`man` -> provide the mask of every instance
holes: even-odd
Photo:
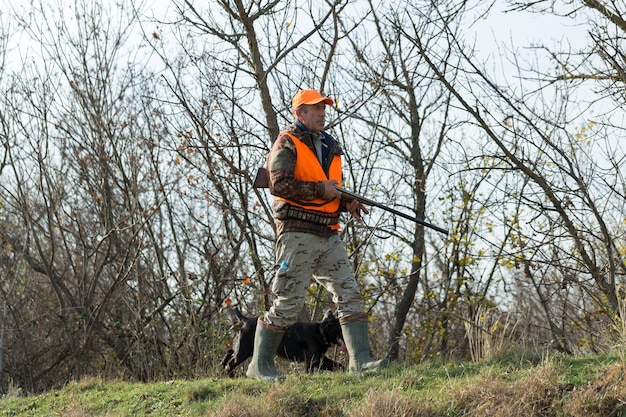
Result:
[[[284,379],[275,368],[274,357],[286,327],[295,321],[304,304],[306,291],[312,277],[326,288],[333,296],[349,356],[349,370],[353,372],[376,370],[388,366],[388,359],[375,361],[370,357],[368,335],[368,316],[363,307],[363,301],[343,243],[338,234],[339,212],[348,211],[360,222],[361,212],[369,213],[360,202],[353,200],[348,203],[341,199],[341,194],[334,186],[342,183],[342,149],[330,135],[323,131],[326,123],[326,105],[332,105],[334,101],[315,90],[300,90],[292,99],[292,109],[296,121],[279,135],[267,159],[270,192],[275,198],[273,209],[276,225],[275,257],[277,269],[272,288],[274,296],[273,306],[259,320],[255,335],[254,354],[247,370],[247,377],[271,381]]]

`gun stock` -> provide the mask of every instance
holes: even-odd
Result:
[[[341,187],[335,186],[338,191],[342,193],[342,198],[345,198],[349,200],[357,200],[366,205],[377,207],[396,215],[444,234],[449,235],[447,230],[414,217],[369,199],[347,190]],[[256,188],[269,188],[269,180],[267,170],[263,167],[258,169],[253,185]]]
[[[268,174],[266,168],[262,167],[260,167],[257,171],[253,185],[254,188],[269,188],[269,181]]]

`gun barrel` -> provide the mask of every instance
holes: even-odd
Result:
[[[338,191],[353,199],[359,200],[362,203],[368,205],[377,207],[396,215],[419,224],[437,231],[446,235],[449,233],[447,230],[435,225],[429,223],[415,217],[402,212],[367,198],[354,193],[345,189],[341,187],[335,186]]]

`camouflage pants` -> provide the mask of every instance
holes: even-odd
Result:
[[[363,301],[343,243],[338,234],[327,237],[323,237],[308,233],[298,232],[285,232],[280,235],[275,244],[276,272],[271,288],[274,296],[273,304],[264,317],[265,323],[282,329],[295,321],[303,306],[307,290],[313,278],[332,294],[339,318],[354,315],[363,316]]]

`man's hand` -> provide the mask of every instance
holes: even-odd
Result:
[[[348,203],[347,203],[346,207],[347,209],[351,214],[358,222],[362,222],[363,221],[361,215],[362,212],[366,214],[369,214],[369,210],[359,201],[357,200],[353,200]]]
[[[335,187],[338,183],[338,181],[334,180],[323,181],[324,187],[324,194],[322,198],[330,201],[341,198],[341,194]]]

